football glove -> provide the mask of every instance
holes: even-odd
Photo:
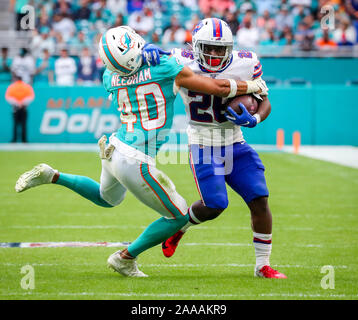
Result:
[[[231,107],[228,107],[226,113],[225,111],[225,115],[226,119],[236,124],[237,125],[252,128],[256,126],[257,124],[257,118],[251,115],[247,110],[245,106],[241,103],[239,103],[239,106],[242,111],[242,115],[238,115]]]
[[[254,81],[261,90],[262,91],[258,93],[263,96],[267,96],[268,94],[269,89],[268,88],[265,81],[260,77],[261,78],[259,78],[255,80]]]
[[[110,144],[107,147],[106,144],[107,138],[104,134],[98,141],[98,143],[100,150],[100,158],[103,160],[110,160],[112,156],[113,152],[115,148],[114,146]]]
[[[171,53],[167,51],[162,50],[161,48],[153,44],[148,43],[144,45],[142,52],[142,56],[143,64],[147,64],[149,66],[155,66],[160,64],[160,55],[170,55]]]

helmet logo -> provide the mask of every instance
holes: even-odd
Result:
[[[202,21],[200,21],[194,28],[192,32],[193,35],[201,29],[203,25]]]
[[[128,33],[126,32],[120,39],[120,44],[126,49],[123,53],[123,55],[127,53],[130,49],[134,47],[134,43]]]

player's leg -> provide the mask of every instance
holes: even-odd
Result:
[[[23,106],[21,110],[22,114],[21,115],[21,127],[22,133],[21,131],[22,137],[22,142],[25,143],[27,142],[27,107],[25,106]]]
[[[16,182],[15,189],[17,192],[21,192],[33,187],[34,187],[44,184],[49,184],[51,183],[63,186],[77,193],[97,205],[104,207],[112,207],[120,203],[124,197],[126,189],[119,183],[117,179],[110,174],[106,168],[106,164],[103,160],[104,165],[102,169],[101,180],[102,185],[90,178],[85,176],[71,174],[59,172],[46,164],[41,164],[36,166],[31,170],[22,174]]]
[[[224,165],[220,158],[221,158],[221,147],[215,148],[196,145],[191,145],[189,157],[190,165],[201,200],[194,202],[189,209],[189,221],[181,230],[162,243],[163,254],[167,257],[171,257],[174,253],[182,236],[191,226],[199,224],[205,221],[214,219],[224,211],[228,204],[227,192],[225,182],[224,169]]]
[[[13,114],[13,137],[12,142],[17,142],[18,125],[19,121],[17,120],[19,119],[18,114],[18,108],[14,107]]]
[[[270,267],[270,258],[272,247],[272,216],[268,204],[268,197],[269,193],[267,187],[264,172],[264,167],[257,153],[250,146],[245,143],[236,143],[234,147],[233,169],[231,173],[226,176],[226,180],[230,187],[242,197],[249,207],[251,214],[251,221],[253,233],[253,241],[255,249],[256,260],[255,275],[270,278],[284,278],[285,276]]]
[[[138,238],[126,249],[115,253],[109,257],[108,262],[111,267],[123,275],[131,276],[143,276],[141,272],[139,275],[134,263],[129,265],[134,271],[126,269],[127,265],[123,265],[124,260],[133,260],[142,252],[160,243],[181,229],[188,222],[187,207],[186,201],[178,194],[172,181],[162,172],[152,165],[138,161],[139,160],[129,159],[119,152],[115,151],[112,157],[113,164],[112,168],[118,180],[139,200],[162,215],[162,217],[150,224]]]

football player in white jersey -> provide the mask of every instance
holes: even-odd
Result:
[[[259,277],[270,278],[286,278],[285,275],[271,268],[269,260],[272,247],[272,217],[268,203],[268,193],[264,173],[265,169],[256,151],[246,143],[241,130],[241,126],[252,128],[267,118],[271,110],[271,105],[267,96],[267,91],[262,93],[256,114],[252,115],[247,111],[244,105],[239,104],[243,114],[239,115],[229,107],[225,113],[224,103],[228,100],[212,95],[207,95],[181,88],[180,93],[186,107],[186,112],[189,119],[188,133],[191,168],[201,200],[192,204],[189,210],[190,220],[181,230],[162,243],[163,252],[166,257],[172,256],[183,234],[189,227],[217,217],[227,208],[228,202],[226,183],[243,198],[250,210],[256,259],[254,275]],[[187,66],[197,74],[218,79],[231,78],[238,80],[247,80],[260,79],[262,75],[262,67],[255,52],[248,51],[239,51],[233,50],[233,37],[230,29],[224,21],[214,18],[208,18],[201,21],[193,30],[192,50],[173,49],[172,53],[183,65]],[[159,62],[153,58],[153,64]]]

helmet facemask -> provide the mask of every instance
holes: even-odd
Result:
[[[199,64],[205,68],[211,71],[218,71],[222,69],[230,61],[233,47],[232,43],[213,42],[198,40],[194,46],[194,51],[195,57]]]

